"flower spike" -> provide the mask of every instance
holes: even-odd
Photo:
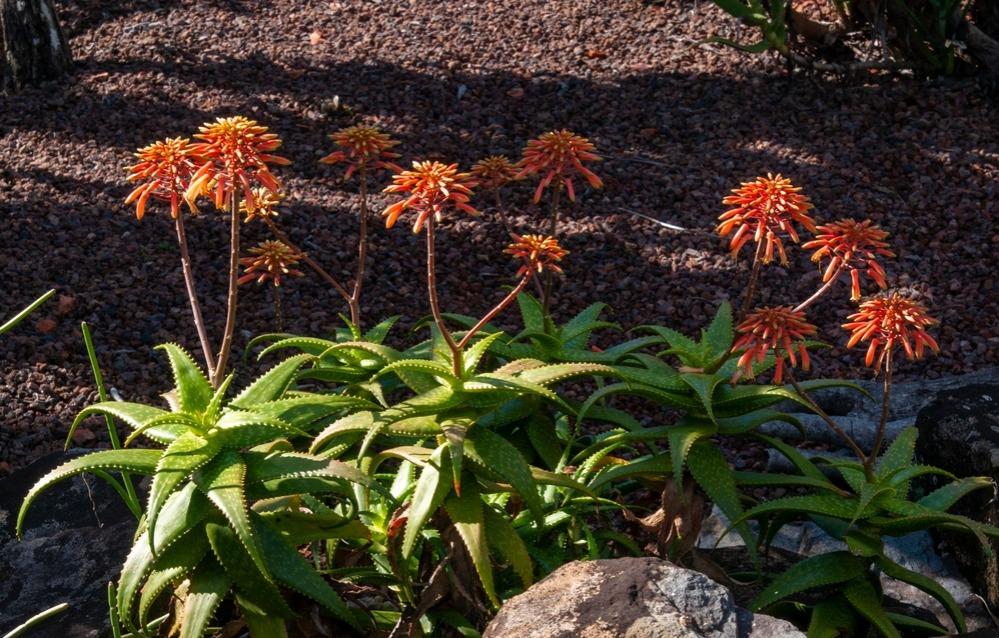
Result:
[[[405,210],[411,208],[418,214],[413,226],[413,233],[419,233],[427,219],[433,214],[435,221],[441,221],[444,207],[450,205],[471,215],[478,215],[479,211],[468,204],[473,188],[478,183],[467,173],[458,173],[457,164],[446,165],[436,161],[413,162],[412,170],[403,171],[393,177],[393,183],[383,190],[387,193],[408,193],[408,197],[385,208],[382,214],[386,219],[386,228],[391,228]]]
[[[203,141],[192,145],[191,151],[202,164],[193,176],[185,196],[188,201],[193,201],[201,195],[212,194],[215,206],[220,210],[225,208],[232,193],[241,187],[245,199],[254,207],[255,197],[252,188],[253,181],[273,193],[281,191],[278,182],[270,171],[268,164],[286,165],[292,163],[288,159],[271,153],[281,146],[281,140],[266,127],[242,116],[219,118],[214,122],[201,126],[195,137]]]
[[[823,274],[823,282],[827,282],[843,268],[850,270],[851,282],[851,300],[856,301],[861,298],[860,270],[865,269],[866,274],[882,289],[887,287],[885,271],[877,260],[879,256],[895,257],[885,240],[889,234],[869,220],[860,222],[850,219],[843,219],[829,224],[818,226],[816,238],[801,245],[803,249],[817,249],[810,259],[817,263],[828,257],[830,261]]]
[[[152,197],[170,202],[171,215],[175,220],[179,214],[179,202],[195,169],[195,165],[191,153],[191,145],[186,138],[169,138],[154,143],[137,150],[135,154],[139,161],[127,169],[130,173],[126,179],[130,182],[140,182],[125,199],[126,204],[136,203],[136,215],[139,220],[143,218],[148,201]]]
[[[252,205],[250,200],[244,199],[240,201],[240,212],[245,215],[245,222],[249,223],[256,219],[275,219],[279,214],[277,208],[286,197],[282,192],[274,193],[263,187],[254,187],[252,190],[253,196]]]
[[[471,175],[477,179],[481,186],[490,189],[497,189],[516,179],[518,171],[516,167],[506,155],[493,155],[478,161],[472,166]]]
[[[402,172],[402,168],[391,161],[400,157],[400,154],[389,151],[400,142],[393,139],[387,134],[372,126],[356,125],[341,130],[330,135],[330,139],[342,149],[331,153],[319,160],[323,164],[334,164],[347,161],[348,167],[345,173],[345,179],[349,179],[362,166],[367,170],[386,169],[396,173]]]
[[[753,181],[744,183],[723,200],[723,204],[736,206],[721,215],[717,231],[722,238],[736,230],[730,241],[731,255],[736,256],[744,245],[751,239],[756,242],[766,241],[762,262],[767,264],[772,262],[775,248],[783,265],[788,263],[779,232],[786,233],[796,244],[800,239],[793,224],[797,223],[813,233],[816,229],[815,221],[806,213],[813,207],[810,200],[800,193],[800,188],[794,186],[790,180],[778,175],[769,174],[766,178],[760,177]]]
[[[302,272],[294,268],[298,263],[302,255],[292,248],[280,241],[274,240],[267,240],[250,249],[249,256],[240,259],[240,263],[245,266],[244,275],[238,280],[240,285],[255,280],[259,283],[271,280],[275,286],[280,286],[283,276],[303,276]]]
[[[521,266],[516,275],[518,277],[540,273],[546,269],[559,273],[563,272],[557,262],[561,261],[569,252],[560,246],[558,240],[552,236],[510,234],[514,241],[503,251],[522,262]]]
[[[603,186],[602,180],[594,173],[584,166],[583,162],[593,162],[603,160],[596,153],[596,146],[586,138],[564,129],[559,131],[547,132],[528,142],[523,151],[523,157],[518,165],[521,170],[516,176],[517,179],[536,174],[543,174],[532,201],[539,202],[544,190],[553,182],[561,182],[566,188],[570,201],[575,201],[575,191],[572,179],[574,173],[580,173],[595,190]]]
[[[880,370],[884,363],[887,353],[900,344],[909,360],[922,358],[927,347],[938,353],[940,349],[936,341],[925,330],[939,321],[929,316],[922,304],[896,291],[875,297],[861,303],[857,312],[847,318],[851,320],[841,326],[852,334],[846,346],[851,348],[860,342],[869,342],[864,365]]]
[[[811,365],[805,342],[806,338],[816,334],[817,328],[806,320],[804,312],[794,310],[789,307],[757,308],[749,313],[736,329],[740,335],[733,345],[732,352],[743,352],[737,363],[741,376],[748,378],[753,377],[753,364],[764,362],[769,351],[773,349],[776,359],[775,365],[774,384],[782,383],[784,372],[784,352],[793,368],[798,365],[796,353],[801,359],[801,367],[807,371]]]

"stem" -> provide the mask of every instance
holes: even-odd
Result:
[[[353,290],[348,301],[352,321],[359,329],[361,325],[360,304],[359,304],[365,270],[367,247],[367,225],[368,221],[367,200],[367,190],[366,167],[362,164],[359,171],[361,201],[360,206],[360,222],[358,246],[358,261],[356,275],[353,286]]]
[[[446,342],[453,356],[453,367],[455,376],[460,376],[462,372],[462,366],[461,349],[455,341],[446,326],[440,311],[436,286],[435,261],[435,223],[432,215],[426,221],[427,235],[427,279],[428,293],[433,319]]]
[[[517,285],[504,299],[477,322],[467,333],[458,344],[458,349],[462,351],[474,335],[479,331],[495,317],[513,302],[526,286],[529,280],[533,278],[530,270],[521,280]]]
[[[552,201],[550,222],[549,229],[549,235],[555,238],[557,230],[557,225],[561,192],[563,187],[561,182],[559,182],[552,194]],[[551,293],[553,278],[553,271],[549,269],[546,273],[545,278],[543,296],[542,301],[543,311],[546,316],[549,314],[551,298]]]
[[[240,245],[240,229],[239,200],[235,187],[229,195],[231,221],[230,238],[230,260],[229,287],[227,301],[227,313],[223,337],[215,373],[212,377],[212,386],[218,388],[226,369],[231,348],[235,326],[238,296],[239,253]]]
[[[880,420],[876,436],[870,455],[865,463],[865,469],[870,473],[872,469],[873,462],[877,459],[880,449],[884,441],[886,429],[890,408],[890,402],[892,379],[892,350],[889,346],[885,353],[885,373],[883,383],[883,400]]]
[[[505,209],[502,202],[499,188],[493,188],[496,210],[505,229],[508,234],[513,234],[513,231],[505,212]]]
[[[757,242],[757,246],[754,258],[752,270],[739,316],[745,316],[751,306],[762,265],[762,258],[764,247],[763,239],[761,236],[761,240]]]
[[[861,462],[867,465],[868,458],[857,444],[806,392],[799,384],[789,370],[788,375],[789,382],[798,394],[807,401],[814,412],[822,418],[838,436],[840,436],[856,455]]]
[[[283,332],[283,317],[281,303],[280,287],[276,285],[271,285],[272,291],[277,332]]]
[[[274,221],[268,218],[264,219],[271,231],[277,238],[302,256],[302,261],[335,289],[344,299],[349,305],[351,297],[345,288],[331,275],[317,263],[309,257],[307,253],[293,243],[284,231],[278,227]]]
[[[798,312],[802,311],[819,299],[824,294],[836,283],[837,279],[845,267],[845,263],[839,266],[834,272],[831,278],[811,296],[793,309],[793,312]]]
[[[182,213],[178,212],[175,222],[176,231],[180,252],[184,280],[199,340],[201,344],[209,378],[215,377],[215,361],[197,295]]]

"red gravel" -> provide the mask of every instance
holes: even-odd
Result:
[[[490,152],[517,155],[526,138],[564,126],[591,138],[608,160],[596,168],[608,183],[605,192],[582,192],[563,229],[570,256],[557,312],[565,316],[596,300],[608,301],[623,326],[659,321],[693,332],[722,299],[736,299],[746,279],[746,262],[735,265],[712,230],[724,193],[740,181],[771,170],[793,177],[815,201],[820,221],[845,216],[870,217],[890,231],[899,259],[888,267],[895,281],[930,292],[944,354],[902,369],[902,376],[946,374],[999,363],[999,298],[995,271],[999,162],[999,108],[972,81],[871,77],[862,82],[786,75],[778,61],[696,44],[708,35],[751,38],[707,1],[645,4],[631,0],[500,0],[471,2],[360,0],[237,3],[218,0],[103,3],[80,0],[58,4],[79,69],[71,84],[33,89],[0,103],[0,234],[3,313],[8,314],[52,286],[77,300],[59,316],[54,302],[0,343],[0,468],[19,465],[60,444],[74,413],[93,396],[78,322],[91,322],[108,381],[127,397],[150,400],[169,387],[165,366],[150,346],[172,339],[196,349],[170,222],[159,208],[139,224],[122,201],[128,190],[121,178],[133,148],[162,136],[193,133],[198,124],[220,115],[246,114],[278,131],[295,166],[278,171],[292,193],[283,220],[295,239],[347,279],[352,265],[357,183],[344,184],[316,160],[330,148],[325,135],[354,120],[379,125],[404,141],[405,160],[431,157],[469,163]],[[515,269],[500,252],[505,238],[497,221],[488,217],[449,224],[442,236],[442,295],[446,309],[471,314],[485,311]],[[425,314],[420,240],[402,228],[374,231],[366,309],[369,320],[395,312],[412,320]],[[207,215],[188,223],[204,307],[217,336],[223,323],[227,224],[221,216]],[[320,334],[335,322],[340,300],[312,277],[288,284],[284,301],[291,331]],[[818,275],[800,252],[792,269],[769,268],[760,291],[767,302],[798,300],[814,289]],[[250,287],[241,298],[241,338],[273,328],[267,290]],[[836,327],[851,307],[843,290],[812,315],[832,343],[844,342]],[[817,355],[816,375],[859,375],[859,355],[836,349]],[[529,204],[530,186],[523,184],[507,195],[522,229],[537,226],[544,214]],[[625,212],[626,208],[688,229],[670,231]],[[261,228],[246,228],[246,242],[261,237]],[[354,113],[331,109],[334,95]],[[93,446],[107,441],[96,425]]]

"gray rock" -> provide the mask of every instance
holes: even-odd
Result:
[[[66,601],[70,608],[22,635],[26,638],[39,638],[57,635],[61,638],[92,638],[109,635],[107,596],[107,583],[116,580],[131,544],[136,522],[115,492],[101,480],[91,477],[79,477],[59,483],[37,499],[28,514],[22,542],[13,537],[17,513],[24,496],[37,479],[78,453],[49,455],[0,481],[0,633],[9,631],[37,613]]]
[[[917,418],[918,435],[917,453],[922,462],[947,470],[960,477],[985,476],[995,481],[999,480],[999,384],[976,385],[940,392],[930,405],[921,410]],[[999,608],[999,541],[990,538],[991,555],[987,555],[973,536],[949,531],[936,534],[953,552],[955,559],[973,586],[981,592],[993,609]],[[951,511],[995,526],[999,524],[999,510],[995,498],[995,489],[976,491],[957,502]]]
[[[483,638],[804,638],[803,634],[788,622],[752,613],[737,607],[730,592],[704,575],[656,558],[622,558],[618,559],[568,563],[506,603],[484,632]]]

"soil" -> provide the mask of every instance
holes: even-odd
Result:
[[[488,153],[518,155],[526,140],[552,128],[568,128],[593,140],[606,160],[595,168],[607,183],[604,191],[581,190],[576,206],[564,211],[565,279],[558,291],[556,314],[565,318],[596,300],[607,302],[624,328],[655,321],[694,333],[709,320],[720,300],[738,300],[747,278],[749,257],[734,261],[713,230],[724,194],[740,182],[771,171],[789,176],[815,201],[818,220],[867,216],[890,232],[898,258],[887,265],[892,283],[921,290],[936,318],[942,355],[899,366],[898,378],[956,373],[999,364],[999,299],[994,253],[999,247],[999,106],[974,79],[875,75],[848,79],[789,74],[777,59],[698,43],[713,34],[749,42],[754,35],[707,2],[614,0],[480,0],[473,2],[370,0],[244,2],[213,0],[103,2],[82,0],[56,3],[77,65],[68,82],[35,87],[0,102],[0,315],[8,316],[49,288],[57,288],[64,301],[51,302],[0,342],[0,473],[60,446],[75,412],[96,398],[78,325],[91,324],[107,382],[129,400],[153,400],[170,386],[167,365],[151,347],[172,340],[198,351],[168,213],[158,205],[139,223],[125,199],[124,171],[136,147],[166,136],[187,135],[218,115],[245,114],[277,131],[294,165],[278,171],[290,194],[281,216],[286,231],[334,274],[348,280],[353,266],[358,207],[357,184],[316,160],[332,149],[326,134],[356,121],[379,126],[403,141],[404,160],[432,158],[469,164]],[[483,314],[502,295],[516,268],[501,251],[507,238],[483,196],[483,217],[448,220],[440,237],[441,297],[446,311]],[[404,315],[397,339],[428,311],[424,295],[421,240],[401,225],[373,232],[364,310],[368,323],[393,313]],[[204,214],[186,224],[209,331],[218,339],[224,319],[228,222],[220,215]],[[314,335],[328,333],[345,307],[316,277],[302,277],[282,287],[287,330]],[[833,348],[815,355],[813,376],[867,377],[859,352],[845,350],[841,323],[852,307],[844,285],[810,313]],[[804,252],[794,251],[790,268],[768,267],[760,291],[764,304],[798,301],[814,290],[820,276]],[[253,335],[274,330],[272,299],[264,286],[247,286],[241,295],[237,351]],[[531,184],[518,184],[505,195],[520,230],[539,229],[547,212],[530,204]],[[78,445],[107,445],[102,423],[94,420],[76,436]],[[246,243],[266,238],[262,226],[244,230]],[[371,207],[379,209],[391,200],[377,193]],[[635,213],[681,228],[666,228]],[[498,321],[513,324],[515,310]]]

